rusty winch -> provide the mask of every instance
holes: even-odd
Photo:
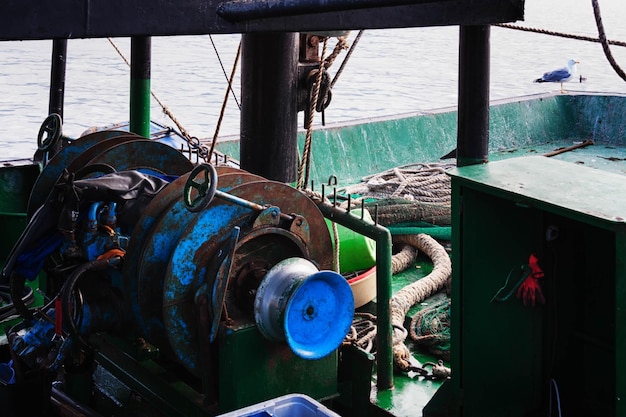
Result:
[[[128,353],[138,346],[149,355],[134,358],[136,365],[148,360],[180,377],[196,393],[187,403],[204,411],[229,410],[289,392],[302,392],[320,398],[336,393],[337,349],[350,328],[355,304],[350,287],[342,276],[332,271],[332,243],[325,220],[316,204],[299,190],[228,166],[192,165],[169,146],[130,135],[97,132],[71,142],[47,164],[35,186],[29,205],[29,224],[2,272],[11,276],[13,294],[21,294],[25,283],[39,275],[48,305],[35,310],[16,304],[25,321],[10,334],[11,347],[29,367],[55,371],[63,369],[65,363],[93,356],[115,369],[114,374],[130,385],[142,378],[115,362],[120,351]],[[142,395],[154,397],[157,405],[172,407],[156,390],[142,383]],[[134,161],[128,158],[129,149],[134,151]]]

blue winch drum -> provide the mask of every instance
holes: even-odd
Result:
[[[265,276],[257,291],[254,304],[255,321],[262,334],[271,341],[286,341],[292,351],[298,356],[305,359],[319,359],[326,356],[338,348],[350,329],[354,313],[354,301],[351,289],[344,277],[334,271],[319,271],[313,263],[303,258],[288,258],[275,265]]]

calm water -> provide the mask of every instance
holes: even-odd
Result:
[[[458,27],[366,31],[334,88],[332,104],[325,114],[328,123],[457,105]],[[491,32],[491,99],[497,99],[558,90],[558,84],[538,84],[531,82],[545,71],[564,66],[570,56],[580,61],[579,72],[588,79],[585,83],[569,83],[568,90],[626,93],[626,83],[615,74],[604,56],[600,44],[567,39],[494,27]],[[208,36],[153,38],[152,90],[191,134],[200,137],[213,137],[226,87],[225,77]],[[41,123],[47,114],[51,41],[26,41],[22,42],[0,42],[0,135],[1,159],[31,156],[36,146],[36,137]],[[64,134],[75,138],[90,126],[100,126],[128,119],[129,70],[107,39],[93,40],[73,40],[68,43]],[[518,25],[593,37],[597,34],[590,0],[526,0],[525,20]],[[626,41],[626,0],[599,0],[608,39]],[[239,35],[220,35],[212,37],[227,73],[231,70],[239,39]],[[220,135],[237,134],[239,122],[239,110],[231,95]],[[153,119],[167,125],[173,125],[155,101],[152,108]],[[617,62],[626,70],[626,47],[611,47]],[[129,39],[113,39],[123,53],[130,56]],[[331,68],[331,75],[338,70],[343,54]],[[234,90],[239,95],[238,80]]]

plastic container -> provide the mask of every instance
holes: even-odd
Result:
[[[340,417],[339,415],[305,394],[289,394],[280,397],[217,416],[218,417],[321,417],[325,416],[332,417]]]
[[[354,299],[354,307],[357,308],[361,307],[374,299],[377,293],[376,282],[376,268],[375,266],[367,270],[362,272],[353,278],[348,279],[348,283],[352,291]]]
[[[340,250],[339,255],[340,271],[342,274],[371,268],[376,262],[376,245],[375,241],[348,228],[341,225],[337,224]],[[363,219],[367,222],[374,224],[368,209],[363,212]],[[332,222],[326,218],[327,227],[328,226],[334,248],[335,243],[333,237]],[[352,209],[350,214],[360,218],[362,209]]]

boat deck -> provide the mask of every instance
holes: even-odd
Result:
[[[504,103],[492,112],[491,146],[489,160],[553,154],[550,158],[620,174],[626,173],[626,140],[620,116],[626,107],[625,97],[600,97],[580,98],[573,96],[556,96],[531,102],[518,101]],[[378,124],[352,126],[342,130],[331,128],[314,134],[314,146],[320,154],[335,155],[335,160],[314,159],[313,174],[317,184],[324,183],[329,174],[338,176],[343,185],[353,183],[362,176],[419,160],[440,162],[440,157],[455,147],[456,130],[443,128],[436,132],[442,136],[434,137],[433,126],[454,126],[455,114],[447,112],[435,112],[410,118],[382,121]],[[446,385],[443,381],[427,380],[413,372],[407,374],[396,372],[393,379],[394,389],[378,390],[376,386],[376,373],[366,374],[365,387],[349,386],[346,390],[367,389],[372,407],[367,403],[367,414],[360,413],[364,409],[358,407],[344,408],[333,399],[328,400],[343,416],[358,415],[408,417],[434,415],[423,410],[431,400],[445,390]],[[432,262],[422,254],[410,269],[392,277],[393,294],[408,284],[425,277],[432,269]],[[438,360],[435,356],[421,352],[413,343],[407,340],[417,367]],[[375,136],[376,132],[386,132],[367,153],[362,151],[362,138]],[[445,295],[440,293],[411,308],[407,320],[419,310],[432,304]],[[557,112],[558,117],[543,116],[539,119],[528,116],[536,105],[543,111]],[[228,144],[222,150],[225,154],[236,155],[235,144]],[[512,115],[525,115],[525,124],[514,125]],[[382,161],[382,155],[389,155],[388,149],[399,149],[390,160]],[[373,313],[376,305],[372,302],[358,310]],[[583,147],[578,146],[589,139],[594,142]],[[600,104],[607,105],[610,113],[605,112]],[[407,137],[416,143],[407,146]],[[373,358],[365,354],[375,368]],[[37,298],[41,304],[41,294],[35,293]],[[5,342],[0,338],[0,346]],[[610,123],[612,116],[616,121]],[[354,153],[340,154],[344,151]],[[8,322],[0,322],[4,326]]]
[[[556,159],[589,167],[622,174],[626,174],[626,147],[624,146],[598,142],[584,147],[568,150],[564,152],[550,157]],[[582,141],[562,139],[545,143],[538,143],[530,146],[496,152],[490,155],[490,160],[494,161],[514,157],[518,157],[538,155],[543,155],[581,144],[584,142]]]

